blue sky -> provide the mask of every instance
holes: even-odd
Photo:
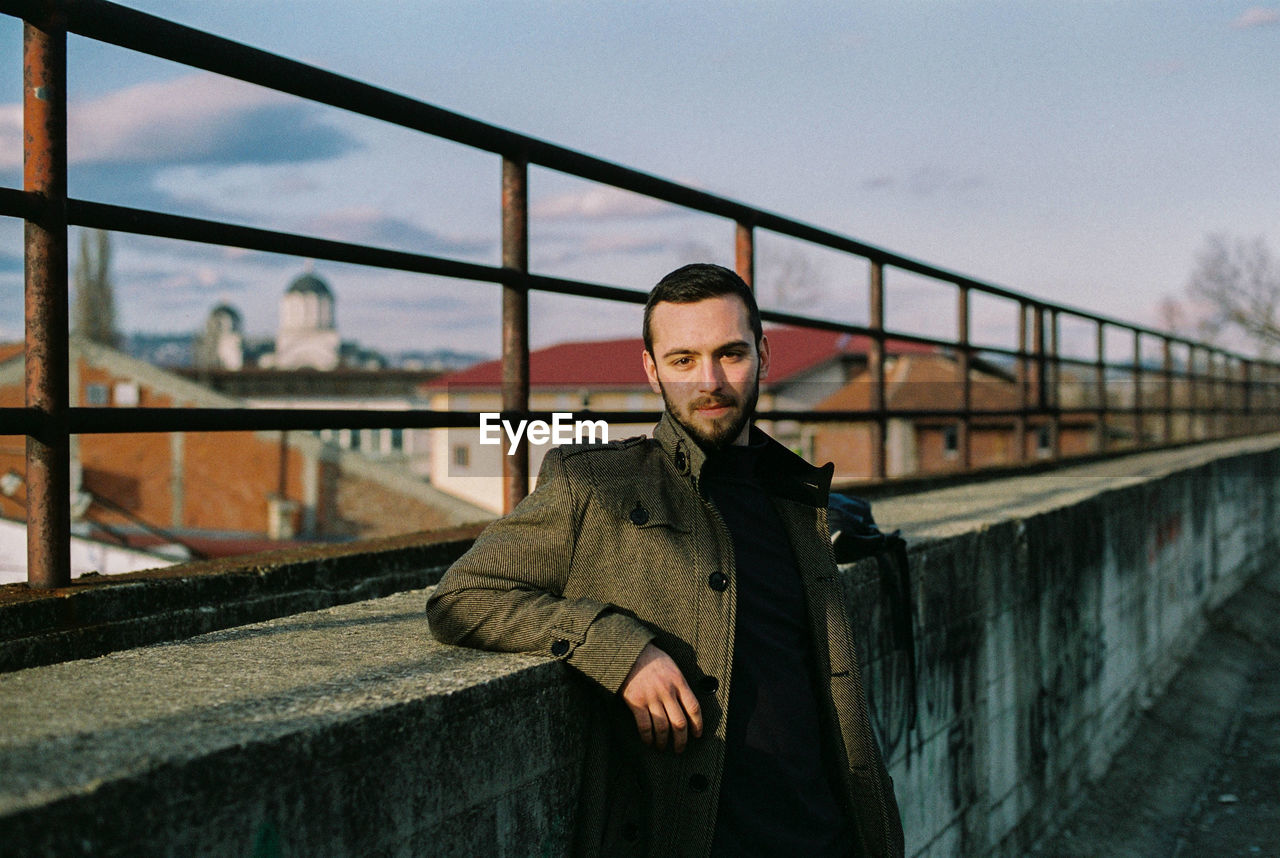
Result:
[[[1161,299],[1182,293],[1197,250],[1210,232],[1263,237],[1280,250],[1280,73],[1280,6],[1228,0],[1076,0],[1072,2],[623,2],[619,0],[519,2],[344,0],[129,0],[128,5],[421,99],[490,122],[756,205],[1000,285],[1145,324],[1157,324]],[[69,41],[73,195],[490,262],[498,261],[498,160],[493,157],[74,37]],[[534,269],[642,289],[683,261],[732,259],[732,225],[535,169],[530,179]],[[274,331],[278,297],[304,261],[126,237],[117,241],[116,289],[126,330],[194,330],[219,299],[239,305],[251,334]],[[335,287],[341,333],[373,347],[498,349],[495,288],[319,263],[316,269]],[[762,298],[793,310],[865,320],[865,264],[764,234],[758,240]],[[634,332],[639,318],[630,308],[539,295],[532,306],[535,343]],[[20,182],[20,27],[0,18],[0,183]],[[948,291],[890,272],[889,323],[925,333],[950,333],[955,323]],[[0,337],[21,332],[20,225],[0,222]],[[1011,307],[979,301],[975,329],[990,342],[1007,344],[1013,335]]]

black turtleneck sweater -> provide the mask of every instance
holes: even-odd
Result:
[[[803,588],[781,519],[757,476],[757,463],[764,444],[730,447],[710,458],[701,472],[705,494],[720,513],[732,537],[736,567],[731,586],[736,587],[736,631],[726,730],[726,754],[712,854],[716,856],[850,856],[853,840],[823,759],[819,703],[815,685],[808,616]]]

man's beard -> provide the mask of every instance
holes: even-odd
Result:
[[[689,402],[683,411],[669,396],[665,385],[659,379],[659,385],[667,412],[705,452],[713,453],[732,445],[754,416],[759,394],[759,373],[740,404],[739,412],[728,422],[713,422],[700,426],[694,423],[697,409],[711,406],[726,405],[732,407],[737,401],[734,397],[714,394],[700,397]]]

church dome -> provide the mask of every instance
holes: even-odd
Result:
[[[333,295],[328,285],[324,280],[312,273],[308,272],[297,277],[286,290],[286,294],[295,294],[314,295],[332,300]]]
[[[226,303],[220,303],[213,308],[210,313],[210,321],[217,319],[226,329],[236,332],[240,332],[243,327],[243,322],[242,317],[238,310],[232,306]]]

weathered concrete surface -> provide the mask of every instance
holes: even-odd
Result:
[[[467,549],[481,528],[477,525],[424,534],[414,534],[335,545],[285,549],[244,558],[228,558],[97,578],[81,577],[65,588],[34,591],[23,585],[0,585],[0,672],[94,656],[110,652],[383,595],[434,584],[449,564]]]
[[[883,598],[873,579],[852,578],[850,608],[859,629],[876,723],[902,805],[910,855],[1022,855],[1076,800],[1087,783],[1103,774],[1117,749],[1131,736],[1145,707],[1160,693],[1205,628],[1205,616],[1274,558],[1280,529],[1280,453],[1274,436],[1096,463],[1088,466],[881,501],[875,509],[879,522],[904,529],[913,542],[912,577],[916,607],[918,684],[912,689],[903,653],[894,650]],[[914,726],[909,717],[913,700],[919,711]]]
[[[563,666],[528,657],[500,656],[441,646],[430,639],[423,610],[426,591],[412,592],[208,634],[193,639],[0,675],[0,854],[53,856],[408,855],[562,854],[569,835],[577,749],[573,711],[578,686],[564,681]]]
[[[557,663],[439,647],[430,640],[418,591],[83,660],[0,674],[0,846],[24,855],[386,855],[561,854],[569,837],[582,689]],[[843,569],[849,606],[859,633],[876,727],[895,777],[912,855],[1024,855],[1104,771],[1207,626],[1204,618],[1274,557],[1280,521],[1280,436],[1187,449],[877,502],[877,519],[911,538],[917,683],[891,633],[891,603],[872,564]]]
[[[1161,698],[1140,715],[1133,739],[1117,754],[1105,775],[1087,787],[1076,809],[1032,852],[1054,858],[1132,858],[1280,855],[1280,667],[1280,566],[1244,587],[1209,617],[1209,628]]]

